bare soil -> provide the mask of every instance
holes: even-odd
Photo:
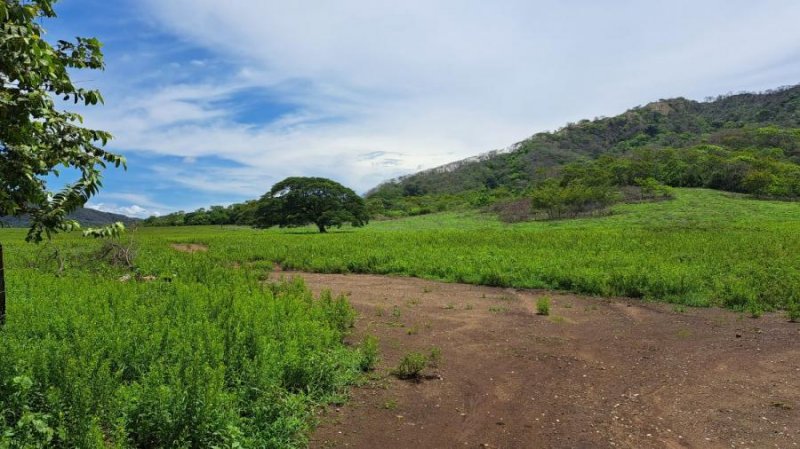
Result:
[[[800,326],[776,314],[754,319],[721,309],[673,310],[672,306],[619,298],[608,299],[547,292],[440,283],[420,279],[356,275],[302,274],[308,285],[315,291],[329,288],[335,293],[346,294],[360,313],[352,339],[354,343],[367,334],[378,335],[383,358],[369,382],[353,390],[349,403],[323,409],[310,448],[791,448],[800,445]],[[421,382],[402,381],[388,374],[408,351],[428,351],[433,347],[441,348],[442,362]],[[550,316],[536,315],[536,299],[545,295],[552,298]],[[294,276],[284,272],[272,276]]]

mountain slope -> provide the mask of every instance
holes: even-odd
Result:
[[[107,225],[119,221],[128,225],[140,221],[139,219],[130,217],[123,215],[100,211],[88,208],[80,208],[69,214],[69,218],[78,221],[83,227],[102,226]],[[6,226],[15,227],[27,227],[30,221],[25,217],[0,217],[0,221]]]
[[[758,147],[775,147],[783,149],[794,162],[800,161],[800,140],[794,134],[777,132],[768,136],[760,135],[757,130],[764,127],[775,127],[782,131],[800,127],[800,84],[760,93],[747,93],[718,97],[712,100],[701,102],[681,98],[662,100],[634,108],[614,117],[580,121],[566,126],[558,131],[539,133],[504,150],[488,153],[389,181],[371,190],[366,196],[415,196],[429,194],[453,194],[476,189],[504,187],[514,190],[523,190],[535,181],[550,176],[554,168],[573,161],[584,159],[595,159],[606,154],[621,155],[638,148],[680,148],[705,143],[731,145],[735,148]]]

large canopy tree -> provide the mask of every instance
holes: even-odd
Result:
[[[69,71],[77,69],[100,69],[104,67],[101,44],[97,39],[77,37],[74,42],[60,40],[53,45],[45,40],[42,19],[57,17],[53,7],[55,0],[0,0],[0,147],[0,216],[29,216],[31,224],[27,240],[37,242],[57,231],[78,227],[76,223],[68,219],[69,212],[82,205],[101,188],[101,171],[108,164],[125,165],[125,158],[101,149],[111,137],[107,132],[83,127],[80,114],[57,109],[57,100],[93,106],[103,101],[99,91],[79,87],[71,80]],[[77,173],[76,180],[57,192],[48,190],[46,177],[58,174],[62,168],[72,169]],[[0,324],[4,317],[4,305],[0,303]],[[2,270],[2,246],[0,246],[0,270]],[[2,271],[0,271],[0,290],[2,290]]]
[[[256,218],[256,226],[264,228],[274,226],[291,227],[315,224],[322,234],[329,227],[334,226],[341,227],[346,222],[358,227],[367,224],[369,219],[364,200],[352,190],[330,179],[315,177],[289,177],[274,185],[270,191],[261,198]]]

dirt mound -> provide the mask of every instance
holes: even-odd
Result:
[[[648,304],[626,299],[602,299],[555,293],[439,283],[418,279],[371,276],[302,274],[315,291],[326,288],[348,295],[360,314],[352,341],[370,333],[379,337],[382,359],[372,381],[354,390],[352,400],[343,406],[324,409],[311,448],[627,448],[727,448],[798,447],[800,434],[800,325],[788,323],[781,315],[769,315],[756,320],[720,309],[690,309],[683,313],[663,304]],[[416,383],[399,380],[387,374],[408,351],[428,351],[435,346],[441,349],[442,360],[433,372],[441,378]],[[536,316],[536,300],[545,294],[551,298],[550,316]]]
[[[182,252],[190,253],[201,252],[208,252],[208,246],[204,244],[191,243],[189,244],[180,244],[174,243],[169,246],[173,249]]]

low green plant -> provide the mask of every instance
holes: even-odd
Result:
[[[437,347],[432,347],[429,353],[428,358],[428,366],[432,368],[437,368],[441,362],[442,356],[441,349]]]
[[[676,304],[672,306],[672,311],[676,313],[686,313],[687,310],[685,306],[684,305]]]
[[[428,358],[425,354],[418,352],[410,352],[404,355],[397,367],[391,372],[397,377],[401,379],[418,379],[421,377],[424,370],[428,365]]]
[[[536,305],[536,310],[538,315],[546,316],[550,314],[550,297],[545,296],[538,299]]]
[[[366,335],[359,346],[360,359],[359,368],[363,371],[369,371],[373,370],[379,359],[379,353],[378,338],[373,335]]]
[[[750,300],[747,305],[747,310],[751,318],[760,318],[763,314],[764,310],[762,304],[755,300]]]
[[[795,323],[800,321],[800,301],[794,299],[787,305],[786,312],[787,317],[789,321]]]

